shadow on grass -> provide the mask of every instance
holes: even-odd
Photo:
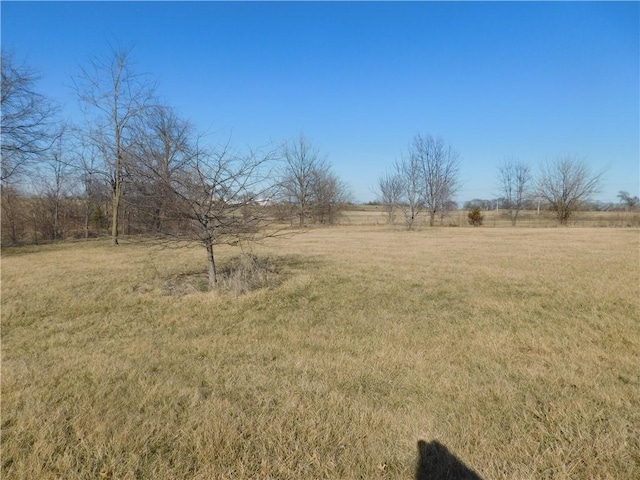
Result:
[[[483,480],[478,474],[466,465],[448,450],[445,446],[434,440],[428,443],[422,440],[418,440],[418,460],[416,468],[415,480]]]

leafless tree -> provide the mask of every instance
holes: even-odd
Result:
[[[23,196],[18,188],[14,185],[4,185],[1,190],[1,220],[0,224],[3,244],[7,240],[11,243],[16,244],[23,238],[27,221]]]
[[[519,212],[523,209],[528,198],[528,189],[532,178],[530,167],[526,164],[516,159],[512,158],[503,162],[499,167],[499,175],[498,179],[501,192],[506,202],[512,224],[512,226],[516,226],[517,219]]]
[[[444,202],[440,210],[439,209],[440,226],[444,225],[445,218],[449,216],[452,212],[458,209],[458,203],[452,199],[451,199]]]
[[[171,217],[170,212],[176,199],[170,187],[172,178],[188,166],[197,152],[193,146],[195,139],[195,130],[189,121],[180,118],[175,110],[166,106],[158,105],[149,109],[148,113],[138,125],[138,130],[133,150],[135,159],[130,168],[131,183],[133,192],[129,201],[137,211],[142,222],[147,224],[152,233],[166,231],[169,226],[163,225],[164,221]]]
[[[618,195],[617,195],[621,202],[624,206],[626,211],[634,210],[640,203],[640,199],[636,196],[632,196],[629,192],[625,191],[620,191]]]
[[[136,121],[145,114],[153,103],[155,87],[154,83],[149,81],[147,76],[135,73],[130,51],[123,49],[113,49],[106,58],[94,58],[86,68],[81,68],[80,73],[74,80],[79,100],[84,107],[89,125],[87,135],[101,152],[103,167],[102,173],[106,175],[111,186],[111,234],[113,246],[118,244],[120,207],[124,191],[125,178],[132,155],[131,149],[134,142]]]
[[[446,145],[443,139],[429,135],[425,136],[417,134],[413,139],[407,155],[403,155],[394,165],[392,176],[402,185],[402,195],[398,205],[405,215],[407,227],[412,229],[420,213],[426,210],[429,214],[429,225],[434,226],[436,215],[440,214],[441,220],[453,203],[453,197],[458,188],[459,156],[450,146]]]
[[[434,226],[436,215],[440,212],[445,212],[453,197],[458,190],[459,182],[458,178],[460,161],[457,153],[439,137],[416,135],[413,140],[411,154],[422,169],[422,179],[424,187],[424,199],[425,207],[429,213],[429,226]]]
[[[38,194],[38,206],[46,228],[41,228],[43,235],[51,240],[63,239],[65,233],[64,216],[69,213],[70,208],[69,201],[73,193],[76,169],[69,157],[70,151],[66,134],[62,133],[57,139],[53,147],[45,156],[35,180],[35,190]]]
[[[276,156],[276,152],[266,152],[253,151],[243,154],[234,154],[226,147],[213,152],[207,152],[196,145],[189,162],[169,177],[160,176],[158,180],[166,182],[163,188],[172,192],[176,199],[167,213],[182,224],[168,235],[173,238],[195,241],[204,246],[206,251],[208,276],[210,285],[214,287],[218,280],[214,247],[221,244],[236,245],[246,242],[259,240],[272,233],[267,230],[270,220],[267,204],[271,202],[275,195],[271,177],[271,166]]]
[[[316,170],[312,185],[313,213],[314,221],[323,224],[330,224],[335,223],[336,219],[350,198],[348,188],[329,167],[323,170]]]
[[[425,193],[423,179],[423,166],[420,162],[417,156],[410,154],[404,155],[394,163],[394,175],[399,186],[402,186],[402,195],[397,205],[404,215],[406,224],[408,229],[412,229],[420,214],[425,209]]]
[[[59,109],[46,97],[36,91],[36,84],[39,78],[36,72],[26,65],[16,65],[13,54],[3,51],[1,58],[1,94],[0,117],[1,154],[2,158],[0,179],[3,184],[20,176],[32,162],[38,159],[50,149],[56,137],[57,130],[55,124],[55,119]]]
[[[386,210],[388,215],[388,223],[393,224],[395,219],[395,214],[401,202],[403,190],[403,182],[397,173],[390,173],[388,172],[379,178],[378,183],[378,190],[377,194],[380,202]]]
[[[283,197],[282,200],[291,204],[294,208],[294,212],[299,221],[299,226],[303,227],[306,219],[312,217],[315,198],[315,183],[319,176],[319,172],[329,171],[329,165],[326,159],[320,156],[319,150],[315,147],[301,134],[297,139],[286,144],[283,151],[283,164],[278,173],[279,180]]]
[[[568,156],[543,164],[540,174],[537,184],[537,195],[548,204],[551,210],[555,212],[560,225],[567,225],[573,213],[579,208],[580,204],[599,191],[600,183],[604,172],[593,173],[584,160],[574,156]]]
[[[74,162],[78,178],[79,192],[77,201],[82,211],[84,235],[85,239],[89,238],[91,230],[91,224],[94,224],[95,231],[99,233],[103,229],[104,215],[102,206],[108,203],[111,188],[108,184],[108,178],[104,173],[101,158],[101,151],[96,144],[85,136],[83,130],[73,130],[74,140]]]

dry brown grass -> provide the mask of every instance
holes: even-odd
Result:
[[[586,211],[578,211],[571,218],[568,226],[581,228],[594,227],[636,228],[640,227],[640,211],[610,211],[606,212]],[[386,225],[388,221],[388,216],[383,206],[359,205],[354,205],[345,210],[338,219],[338,223],[344,225]],[[553,213],[544,210],[539,213],[535,211],[521,211],[518,216],[517,227],[522,228],[554,228],[559,226],[557,219]],[[484,218],[484,227],[511,227],[511,221],[507,210],[492,211],[481,211]],[[468,210],[458,210],[451,212],[442,219],[441,226],[466,227],[471,227],[468,222]],[[428,226],[428,215],[422,212],[416,222],[418,226]],[[397,212],[394,223],[398,228],[404,225],[403,213]],[[440,224],[440,218],[436,221]]]
[[[280,270],[287,272],[280,285],[243,295],[205,293],[193,287],[172,295],[167,286],[174,278],[204,272],[204,254],[198,250],[149,249],[136,244],[113,249],[102,243],[49,246],[27,251],[4,251],[2,263],[2,478],[47,479],[128,478],[415,478],[418,440],[437,440],[485,479],[640,478],[640,326],[639,231],[635,229],[426,229],[418,232],[362,227],[320,229],[255,249],[258,255],[281,256]],[[221,250],[223,260],[236,252]]]

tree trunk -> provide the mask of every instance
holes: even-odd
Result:
[[[35,245],[38,245],[38,238],[37,231],[38,227],[37,226],[37,221],[35,213],[33,216],[34,240]]]
[[[89,237],[90,219],[90,211],[88,207],[85,210],[85,226],[84,237],[86,241]]]
[[[429,223],[430,227],[432,227],[434,226],[435,216],[436,211],[430,211],[430,218]]]
[[[60,228],[59,211],[60,210],[59,205],[59,201],[57,198],[54,203],[54,216],[53,239],[54,241],[60,238],[61,238],[60,231],[59,233]]]
[[[217,274],[214,256],[213,247],[213,241],[210,237],[206,242],[208,272],[209,285],[213,288],[217,285]]]
[[[566,226],[569,224],[569,220],[571,215],[571,212],[567,206],[561,205],[558,209],[558,214],[559,222],[561,226]]]
[[[119,214],[120,196],[121,190],[120,179],[116,178],[114,187],[113,191],[112,202],[112,229],[111,227],[112,244],[113,246],[118,245],[118,224]]]

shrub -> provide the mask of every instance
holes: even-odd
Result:
[[[468,213],[468,221],[470,225],[475,226],[480,226],[483,224],[483,220],[484,218],[481,212],[480,208],[476,207],[471,209]]]

